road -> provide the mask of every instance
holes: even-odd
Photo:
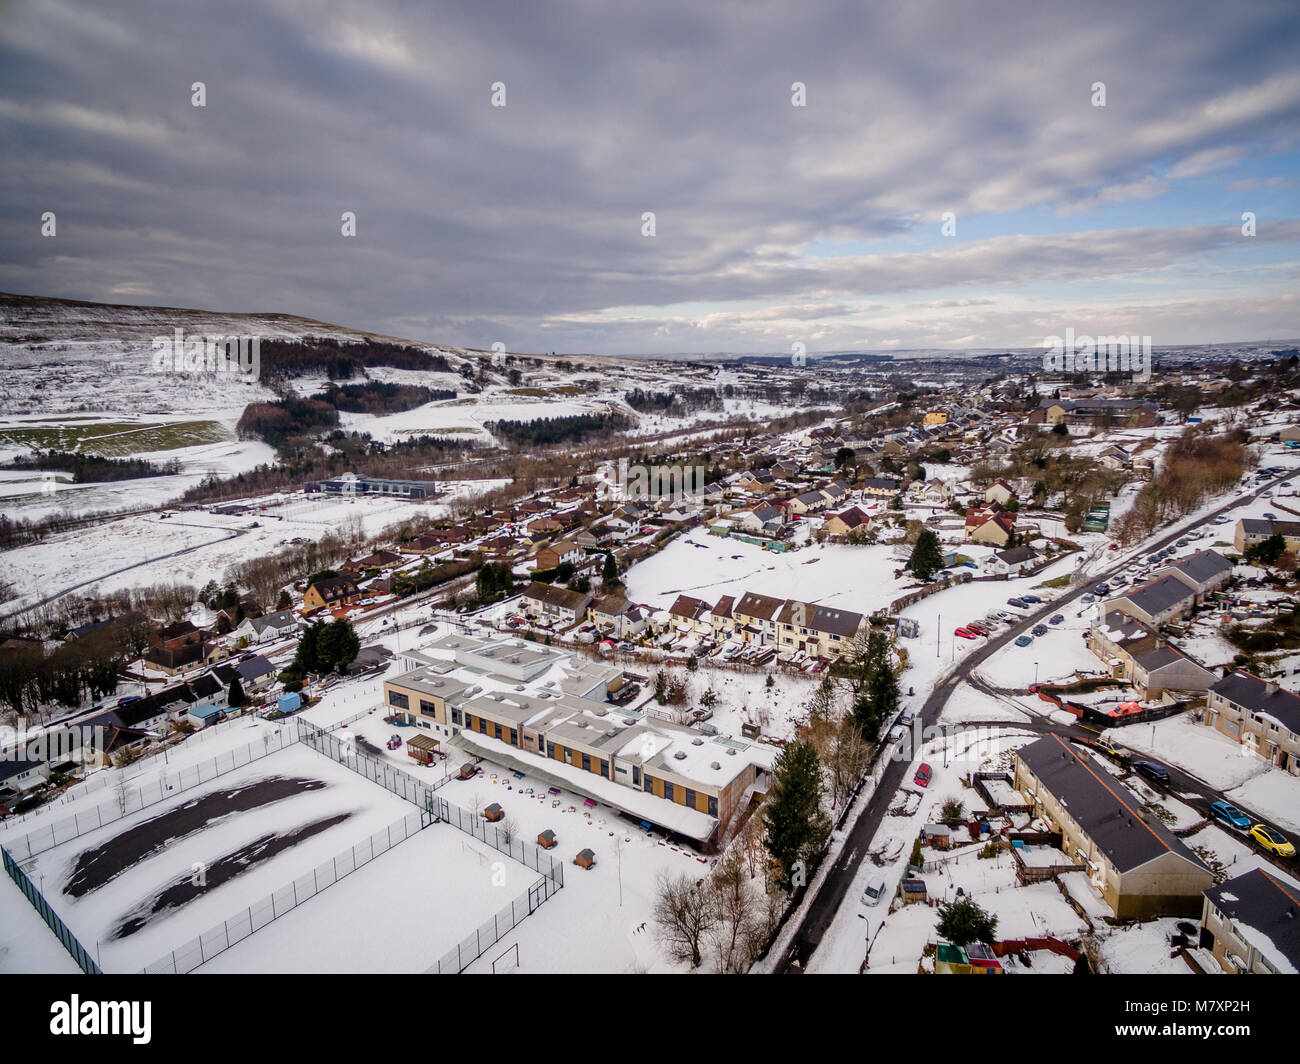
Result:
[[[814,897],[784,957],[774,969],[777,973],[802,973],[824,937],[855,879],[882,821],[910,767],[910,761],[897,760],[890,763],[870,800],[853,824],[831,868]],[[1062,596],[1023,616],[1005,632],[987,639],[983,645],[964,656],[933,690],[919,713],[921,727],[937,725],[947,702],[958,685],[967,680],[973,670],[1026,631],[1089,592],[1090,588],[1123,571],[1133,561],[1125,559]],[[1299,469],[1266,481],[1237,496],[1199,521],[1201,527],[1220,515],[1260,498],[1264,490],[1272,490],[1300,475]],[[1081,728],[1044,722],[1010,727],[1060,734],[1072,738],[1093,738],[1096,734]],[[1170,766],[1171,782],[1189,793],[1211,793],[1206,784]],[[1188,529],[1182,529],[1145,545],[1139,554],[1146,555],[1175,543]],[[995,726],[1007,728],[1005,720]]]

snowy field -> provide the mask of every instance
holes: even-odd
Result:
[[[237,913],[413,811],[409,803],[304,746],[295,745],[25,861],[26,871],[84,945],[95,952],[106,971],[134,972]],[[198,865],[214,880],[189,891]],[[223,868],[233,874],[220,883]]]
[[[195,970],[199,973],[283,973],[287,974],[380,973],[418,974],[425,971],[539,880],[539,873],[454,827],[441,822],[423,829],[305,903]],[[550,915],[550,900],[529,917],[529,921],[546,921]]]
[[[221,582],[232,567],[288,546],[293,538],[318,539],[347,525],[372,538],[415,517],[437,518],[445,515],[448,500],[427,504],[385,498],[329,499],[298,494],[268,498],[266,509],[243,515],[222,515],[204,511],[183,511],[166,518],[157,513],[125,517],[50,537],[42,542],[0,553],[0,581],[12,582],[19,597],[5,607],[12,611],[53,593],[79,588],[85,593],[101,593],[158,583],[181,582],[202,586],[211,578]],[[502,481],[474,481],[454,484],[454,499],[490,491]]]

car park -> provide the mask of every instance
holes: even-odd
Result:
[[[1015,645],[1019,647],[1027,647],[1033,642],[1033,638],[1028,635],[1022,635],[1015,640]]]
[[[1238,808],[1225,801],[1219,800],[1211,804],[1210,809],[1211,816],[1236,830],[1244,832],[1249,830],[1252,825],[1251,819]]]
[[[914,776],[914,783],[923,788],[927,787],[932,777],[932,768],[926,763],[922,763],[918,768]]]
[[[1281,834],[1263,824],[1256,824],[1249,831],[1250,836],[1265,849],[1281,857],[1294,857],[1296,852],[1294,845]]]
[[[1168,771],[1162,766],[1157,763],[1149,761],[1138,761],[1133,763],[1133,768],[1141,775],[1152,782],[1167,786],[1170,781]]]
[[[1059,613],[1052,616],[1049,620],[1049,624],[1054,625],[1059,625],[1065,620],[1064,615]]]

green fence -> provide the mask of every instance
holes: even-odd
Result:
[[[5,870],[50,928],[81,969],[85,974],[103,974],[98,965],[46,901],[42,895],[6,849],[0,846],[0,852]]]

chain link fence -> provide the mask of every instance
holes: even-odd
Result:
[[[123,780],[116,785],[112,799],[6,842],[5,846],[20,860],[25,860],[164,800],[173,797],[298,742],[298,735],[292,728],[264,732],[260,740],[220,754],[209,760],[162,776],[151,782],[136,784]]]
[[[295,880],[144,968],[144,974],[187,974],[297,907],[357,869],[364,866],[420,830],[424,826],[421,814],[414,812]]]
[[[0,856],[5,871],[19,888],[72,957],[85,974],[102,974],[98,965],[50,906],[41,893],[19,866],[7,849],[0,847]]]

